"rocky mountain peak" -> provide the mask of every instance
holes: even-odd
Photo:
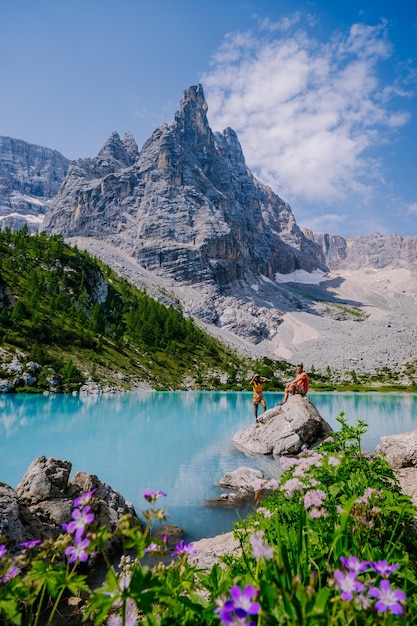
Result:
[[[326,258],[326,262],[330,269],[335,271],[347,269],[354,270],[369,268],[376,270],[386,269],[411,268],[417,269],[417,237],[409,236],[403,237],[398,234],[383,235],[379,233],[373,233],[369,235],[345,238],[337,235],[322,233],[313,233],[309,230],[305,232],[306,236],[320,245]]]
[[[113,133],[95,159],[77,161],[77,168],[72,168],[44,222],[45,230],[71,236],[88,236],[102,238],[126,250],[148,269],[164,276],[169,275],[177,281],[191,284],[208,281],[221,289],[234,281],[262,274],[274,281],[275,272],[288,272],[298,268],[311,269],[326,267],[320,245],[304,237],[297,227],[289,206],[268,188],[257,181],[246,166],[238,139],[232,128],[214,135],[207,120],[207,107],[202,86],[198,85],[185,90],[172,125],[164,124],[151,135],[134,162],[117,133]],[[286,236],[288,243],[279,236],[281,232]]]
[[[210,130],[206,115],[208,108],[201,83],[196,86],[192,86],[184,92],[180,102],[179,108],[175,115],[175,123],[181,131],[189,127],[193,129],[197,128],[206,135]]]
[[[125,133],[122,140],[116,131],[114,131],[98,153],[96,159],[104,168],[108,168],[112,171],[119,169],[123,169],[133,164],[138,154],[137,145],[131,133]]]
[[[121,141],[125,148],[127,154],[133,158],[132,164],[139,154],[138,147],[133,135],[130,131],[126,131],[122,137]]]
[[[0,137],[0,229],[10,228],[14,230],[27,225],[29,230],[33,231],[40,227],[47,208],[51,200],[56,194],[66,175],[70,161],[57,151],[20,140],[7,137]]]

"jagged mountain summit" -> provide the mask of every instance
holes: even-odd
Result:
[[[40,227],[46,211],[61,185],[66,175],[70,161],[57,151],[25,142],[21,140],[0,136],[0,229],[9,228],[14,231],[26,225],[33,232]]]
[[[413,268],[417,271],[417,237],[413,236],[402,237],[398,234],[382,235],[376,232],[369,235],[345,238],[335,235],[320,233],[314,233],[310,230],[304,230],[305,235],[321,245],[328,267],[334,271],[350,269],[355,270],[366,268],[377,270],[386,269]]]
[[[301,232],[289,206],[270,189],[257,180],[248,169],[236,133],[229,128],[220,133],[212,133],[206,116],[207,108],[202,87],[198,85],[185,91],[172,124],[164,124],[151,135],[139,152],[131,135],[113,133],[96,158],[79,160],[71,164],[64,182],[45,218],[43,228],[50,233],[59,233],[101,258],[120,273],[159,298],[176,298],[185,312],[200,321],[207,330],[252,355],[302,360],[307,367],[375,371],[387,365],[402,372],[401,365],[411,358],[410,347],[416,341],[415,320],[417,299],[402,297],[389,281],[376,284],[373,275],[366,277],[328,274],[328,258],[334,267],[355,258],[363,271],[367,261],[383,258],[377,251],[391,246],[374,238],[355,248],[355,244],[335,236],[315,236],[311,231]]]
[[[298,269],[312,270],[325,267],[324,256],[319,245],[305,237],[297,225],[289,206],[267,187],[256,180],[247,167],[236,135],[230,127],[222,133],[212,133],[206,116],[207,106],[202,88],[200,84],[186,90],[172,124],[164,124],[153,133],[138,154],[131,135],[121,138],[114,132],[96,158],[79,160],[71,165],[65,180],[45,218],[43,229],[49,233],[61,233],[67,237],[96,237],[119,247],[135,258],[145,268],[161,276],[174,278],[177,283],[192,284],[208,282],[223,290],[236,280],[252,280],[252,276],[262,275],[273,281],[276,272],[286,273]]]
[[[304,235],[297,225],[289,205],[254,177],[246,165],[240,144],[234,131],[228,128],[221,133],[213,133],[207,119],[207,106],[202,87],[198,85],[185,90],[173,122],[157,128],[138,152],[132,136],[113,134],[96,157],[71,163],[65,180],[44,220],[43,229],[50,234],[58,233],[88,248],[95,239],[101,242],[93,252],[103,257],[105,245],[110,246],[137,262],[136,283],[140,273],[147,286],[164,280],[163,289],[178,299],[186,313],[253,345],[271,341],[276,333],[284,310],[302,305],[298,297],[275,282],[276,274],[302,270],[327,270],[321,246]]]

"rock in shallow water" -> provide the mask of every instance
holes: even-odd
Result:
[[[258,418],[258,422],[241,431],[237,432],[233,438],[233,442],[238,448],[254,454],[260,454],[264,455],[271,454],[279,456],[298,454],[305,446],[310,447],[316,445],[324,439],[332,430],[329,424],[322,418],[314,404],[306,397],[297,395],[289,397],[285,405],[278,405],[266,411]]]

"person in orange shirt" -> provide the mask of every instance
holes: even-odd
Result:
[[[303,396],[307,394],[309,386],[309,381],[307,373],[303,369],[303,364],[301,363],[297,365],[297,375],[295,379],[287,384],[285,388],[284,398],[282,404],[286,402],[289,394],[291,393],[292,395],[299,394]]]
[[[265,400],[263,396],[263,384],[270,381],[267,377],[262,377],[258,374],[255,374],[252,378],[250,382],[253,388],[253,399],[254,409],[255,421],[257,421],[258,413],[258,407],[260,403],[262,407],[265,412],[267,408]]]

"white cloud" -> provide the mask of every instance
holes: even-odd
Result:
[[[409,121],[409,114],[392,107],[392,99],[403,95],[399,85],[382,85],[378,75],[379,64],[390,57],[392,50],[387,35],[385,21],[375,26],[355,24],[345,33],[335,32],[326,42],[320,42],[300,28],[301,15],[297,13],[275,23],[265,20],[259,22],[260,32],[256,36],[252,33],[229,33],[214,57],[212,69],[201,77],[209,107],[208,114],[211,127],[220,131],[229,126],[237,132],[248,165],[260,179],[290,203],[307,201],[331,204],[356,194],[365,199],[372,196],[374,187],[381,184],[383,177],[374,151]]]
[[[417,215],[417,202],[411,202],[413,203],[409,203],[406,208],[406,214],[409,215]]]

